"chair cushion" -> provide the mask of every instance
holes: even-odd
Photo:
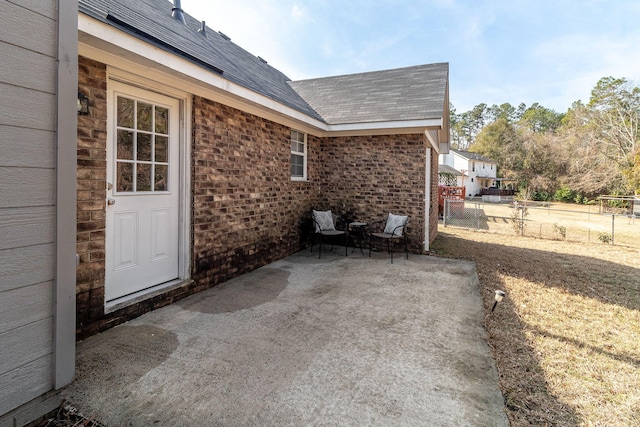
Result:
[[[395,215],[391,213],[389,213],[385,227],[384,232],[390,234],[394,234],[394,236],[402,236],[403,232],[403,225],[405,225],[408,218],[408,216]]]
[[[331,230],[335,230],[335,227],[331,210],[325,211],[319,211],[313,210],[313,214],[315,222],[315,231],[317,232]]]

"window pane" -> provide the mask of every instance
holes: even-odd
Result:
[[[133,163],[117,162],[117,181],[116,190],[119,192],[133,192]]]
[[[167,185],[168,173],[168,166],[164,165],[155,165],[155,174],[154,191],[167,191],[168,189]]]
[[[136,191],[151,191],[152,164],[142,164],[138,163],[136,167],[137,168],[136,181]]]
[[[152,115],[153,107],[151,104],[140,102],[138,102],[137,107],[137,129],[145,131],[152,131]]]
[[[304,166],[303,160],[303,156],[292,154],[291,157],[291,175],[297,177],[302,177],[304,176],[303,171],[304,173],[303,164]]]
[[[151,134],[137,133],[137,161],[152,161],[151,154]]]
[[[126,160],[134,160],[133,153],[134,155],[133,146],[133,132],[125,130],[117,130],[117,159]]]
[[[168,129],[169,109],[162,107],[155,107],[155,132],[164,134],[168,134]]]
[[[161,136],[155,136],[155,162],[168,162],[167,149],[168,151],[168,138]]]
[[[304,142],[304,134],[298,131],[292,130],[291,133],[291,139],[295,141]]]
[[[117,126],[121,127],[134,128],[134,102],[133,100],[121,97],[117,97]]]

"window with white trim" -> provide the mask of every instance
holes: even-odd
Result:
[[[291,176],[292,180],[306,180],[307,176],[307,149],[306,145],[307,135],[296,130],[291,130]]]

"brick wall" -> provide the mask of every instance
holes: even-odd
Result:
[[[428,146],[425,135],[387,135],[383,136],[325,138],[321,147],[322,176],[322,191],[324,206],[348,217],[369,222],[384,219],[389,212],[411,216],[408,231],[410,250],[414,252],[422,252],[424,239],[425,175],[425,151]]]
[[[76,296],[77,304],[77,335],[82,335],[85,328],[95,334],[104,314],[105,240],[106,176],[106,65],[83,57],[79,57],[78,89],[90,99],[89,115],[78,115],[77,150],[77,252],[80,258],[80,263],[77,268]]]
[[[205,288],[269,263],[300,250],[308,240],[310,227],[309,220],[309,207],[318,201],[318,140],[309,137],[308,182],[290,181],[290,128],[257,117],[218,103],[196,96],[194,100],[192,161],[193,165],[193,207],[192,218],[193,236],[192,271],[199,288]]]

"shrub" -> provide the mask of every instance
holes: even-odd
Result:
[[[558,235],[562,240],[566,239],[566,227],[564,226],[558,226],[560,225],[554,223],[553,225],[554,231],[554,235],[555,233],[557,237]]]
[[[599,233],[598,238],[599,241],[606,244],[611,244],[612,240],[612,238],[611,234],[603,232],[601,233]]]
[[[574,202],[578,194],[567,186],[563,185],[554,193],[553,199],[560,202]]]

